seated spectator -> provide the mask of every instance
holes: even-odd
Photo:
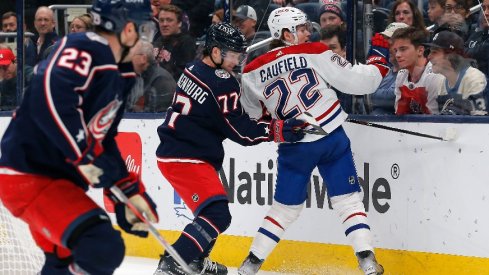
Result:
[[[467,26],[468,30],[467,31],[467,35],[463,37],[464,41],[475,29],[477,24],[477,16],[475,15],[470,15],[470,6],[469,1],[465,0],[446,0],[445,9],[445,13],[452,13],[459,14],[465,19]]]
[[[436,26],[432,29],[436,29],[439,25],[439,21],[442,15],[444,14],[445,10],[445,6],[446,0],[429,0],[428,3],[428,8],[427,12],[428,16],[430,22],[434,24]]]
[[[257,19],[256,11],[250,6],[246,5],[242,5],[237,8],[233,18],[233,25],[239,28],[241,32],[245,37],[247,44],[250,45],[253,41],[256,32],[255,27],[256,27]]]
[[[320,42],[326,44],[333,52],[346,59],[346,32],[341,26],[337,25],[330,25],[320,30]],[[336,88],[330,87],[335,91],[340,102],[341,107],[348,113],[352,113],[352,97],[350,94],[346,94],[339,91]]]
[[[392,49],[392,44],[391,42],[389,61],[391,66],[389,72],[383,79],[377,90],[370,96],[372,106],[372,110],[371,114],[375,115],[379,115],[394,114],[396,110],[394,109],[396,96],[395,95],[395,90],[396,78],[399,70],[399,66],[396,60],[395,55]],[[396,30],[409,27],[407,24],[400,22],[395,22],[389,24],[386,28],[381,34],[390,40],[390,39]]]
[[[153,47],[151,43],[140,40],[133,50],[134,54],[132,61],[135,71],[138,75],[135,86],[134,86],[128,99],[127,108],[128,111],[137,112],[164,112],[171,105],[176,85],[176,83],[171,74],[167,71],[159,66],[156,62],[153,55]]]
[[[479,23],[479,28],[466,40],[465,47],[467,56],[477,61],[477,68],[481,71],[488,77],[489,77],[489,16],[489,0],[483,0],[481,4],[481,8],[482,10]]]
[[[173,77],[176,82],[183,71],[187,63],[193,60],[196,54],[196,42],[194,38],[188,34],[181,31],[182,19],[182,10],[176,6],[172,5],[162,5],[160,8],[160,12],[158,17],[159,23],[159,28],[161,35],[157,40],[153,42],[154,50],[154,55],[156,60],[162,68],[166,69]]]
[[[442,31],[436,34],[432,42],[423,45],[430,47],[430,53],[427,58],[432,64],[432,68],[433,72],[445,76],[445,82],[438,97],[438,101],[441,114],[462,115],[487,115],[486,104],[483,93],[487,83],[485,75],[477,69],[470,66],[470,62],[464,56],[464,42],[462,38],[455,33],[448,31]]]
[[[400,69],[396,78],[395,93],[396,97],[395,106],[395,112],[397,115],[412,114],[439,114],[437,101],[437,97],[441,90],[444,80],[444,76],[432,73],[431,63],[424,57],[425,48],[423,44],[426,40],[426,33],[414,27],[409,27],[396,30],[391,38],[392,43],[391,48],[394,54]]]
[[[19,102],[17,98],[22,95],[17,95],[17,72],[16,59],[14,54],[10,48],[4,46],[0,46],[0,111],[12,110],[16,108]],[[32,75],[32,67],[28,66],[25,66],[25,74],[24,76],[27,84],[30,80]]]
[[[92,18],[90,14],[84,14],[74,18],[70,24],[69,28],[69,32],[72,33],[83,32],[92,31],[93,27]]]
[[[36,63],[46,58],[45,50],[50,46],[54,44],[58,39],[58,35],[54,30],[55,24],[53,11],[47,7],[42,6],[37,9],[35,14],[34,25],[37,32],[37,36],[33,39],[36,41],[37,48],[36,55]]]
[[[34,66],[36,61],[36,48],[34,44],[30,38],[26,37],[24,40],[24,64],[31,66]],[[12,12],[7,12],[2,15],[2,32],[17,32],[17,17],[16,13]],[[0,38],[0,42],[15,42],[15,38],[10,38],[4,39]],[[24,26],[24,32],[26,27]]]
[[[336,25],[345,27],[345,21],[344,23],[345,16],[343,12],[340,7],[334,4],[325,4],[320,7],[319,12],[320,25],[322,29],[323,28],[329,25]]]
[[[397,22],[402,22],[410,26],[412,26],[420,30],[426,30],[422,13],[417,7],[411,0],[396,0],[393,5],[389,17],[388,23]]]
[[[431,34],[432,36],[430,40],[430,41],[433,40],[433,37],[436,33],[447,30],[456,33],[463,38],[467,37],[468,33],[468,26],[467,26],[465,18],[461,15],[456,13],[445,13],[439,20],[440,24],[436,30],[435,28]]]

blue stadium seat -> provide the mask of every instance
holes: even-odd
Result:
[[[319,12],[320,4],[318,3],[299,3],[301,4],[297,4],[295,7],[303,11],[307,15],[309,20],[314,22],[318,22],[319,24]]]

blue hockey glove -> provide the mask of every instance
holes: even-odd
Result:
[[[270,140],[278,143],[283,142],[296,142],[300,140],[304,137],[304,133],[301,129],[305,128],[307,124],[304,121],[293,118],[289,119],[283,120],[272,119],[269,130],[270,130]]]
[[[97,188],[103,188],[112,186],[116,182],[120,179],[127,176],[127,169],[124,164],[121,164],[119,158],[113,156],[107,153],[103,153],[97,157],[90,163],[77,165],[76,167],[80,174],[90,186]]]
[[[145,191],[145,188],[143,184],[135,173],[130,173],[129,177],[123,179],[117,182],[116,186],[120,188],[123,193],[128,197],[130,202],[151,222],[155,223],[158,222],[158,215],[156,209],[156,205],[150,197]],[[115,203],[115,210],[117,222],[118,224],[125,232],[142,237],[148,237],[148,226],[143,222],[123,203],[119,201],[115,195],[111,192],[109,188],[105,188],[104,193],[111,201]]]
[[[375,65],[379,70],[383,78],[387,74],[390,68],[389,63],[389,42],[382,34],[378,33],[372,37],[371,42],[371,46],[368,53],[367,58],[366,65]]]

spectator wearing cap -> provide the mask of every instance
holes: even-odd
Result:
[[[336,25],[340,26],[344,25],[344,21],[345,17],[340,7],[334,4],[325,4],[320,7],[319,12],[319,17],[321,29],[329,25]]]
[[[240,29],[241,32],[245,37],[249,46],[252,42],[256,32],[257,15],[255,10],[250,6],[246,5],[242,5],[237,8],[233,18],[233,24]]]
[[[16,59],[14,54],[10,48],[4,46],[0,46],[0,110],[4,111],[7,110],[13,110],[17,105],[17,77],[16,78],[17,72]],[[26,65],[26,76],[25,74],[27,84],[32,75],[32,67]]]
[[[399,66],[395,58],[395,54],[392,50],[392,47],[390,47],[389,64],[390,62],[390,71],[383,79],[377,90],[370,96],[372,105],[372,115],[386,115],[395,113],[394,106],[396,97],[394,92],[395,90],[396,78],[399,70]],[[385,36],[389,40],[398,29],[410,27],[406,24],[401,22],[394,22],[389,24],[386,28],[381,34]]]
[[[455,33],[448,31],[441,31],[435,35],[433,42],[423,44],[431,49],[427,59],[432,63],[432,68],[433,72],[445,76],[445,81],[439,94],[438,101],[440,108],[440,114],[463,115],[487,115],[486,103],[483,93],[486,87],[487,83],[485,75],[479,70],[470,66],[470,61],[464,57],[464,42],[462,38]]]

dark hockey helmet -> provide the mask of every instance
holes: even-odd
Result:
[[[132,21],[139,27],[152,22],[151,21],[152,14],[150,0],[94,0],[91,9],[94,25],[99,26],[108,32],[120,33],[128,21]]]
[[[207,32],[206,36],[205,47],[206,52],[210,54],[213,47],[217,47],[222,50],[229,50],[240,53],[245,53],[247,46],[246,40],[244,36],[239,29],[228,23],[220,23],[213,25],[211,25]]]

